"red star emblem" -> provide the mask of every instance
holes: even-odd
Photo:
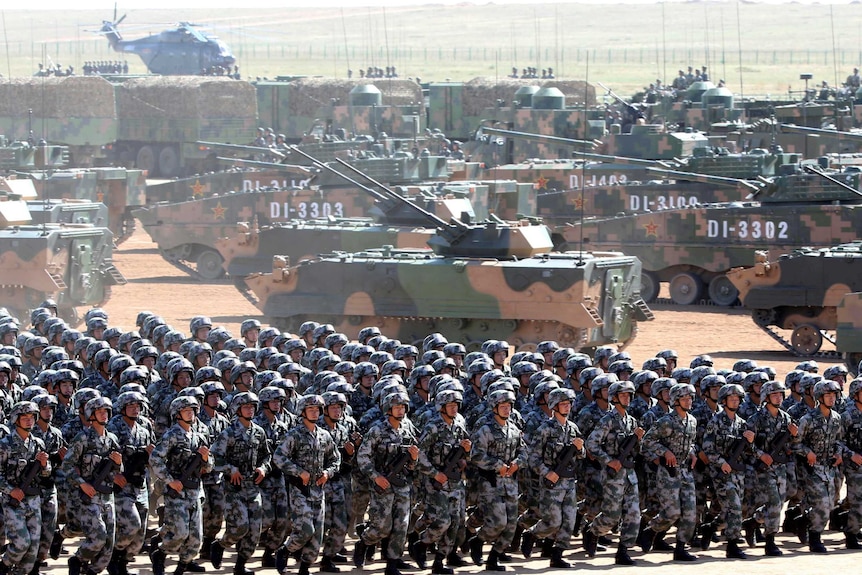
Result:
[[[223,207],[219,201],[217,205],[212,210],[214,214],[216,220],[224,220],[225,216],[226,208]]]
[[[540,176],[534,185],[535,189],[547,189],[547,185],[549,181],[548,179],[543,176]]]
[[[205,186],[200,183],[198,178],[195,182],[191,187],[193,193],[193,197],[203,197],[204,193]]]
[[[584,197],[579,196],[577,196],[573,198],[572,203],[575,208],[575,209],[579,210],[583,208],[586,202]]]
[[[96,198],[99,203],[104,203],[104,192],[100,191],[96,193]]]
[[[647,237],[653,236],[651,237],[657,237],[657,231],[659,226],[651,220],[651,221],[643,226],[646,232]]]

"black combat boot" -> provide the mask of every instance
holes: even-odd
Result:
[[[275,555],[275,568],[278,573],[283,573],[287,566],[288,555],[287,552],[286,545],[282,545],[276,550]]]
[[[166,555],[164,551],[160,548],[151,549],[150,556],[153,572],[154,575],[164,575],[165,571],[165,563]],[[70,575],[73,575],[70,571]]]
[[[512,541],[506,551],[512,553],[518,552],[520,546],[522,535],[525,529],[518,523]]]
[[[233,571],[233,575],[254,575],[253,571],[249,570],[245,568],[247,559],[241,558],[237,556],[234,569]]]
[[[128,569],[128,564],[131,562],[123,554],[118,562],[118,569],[119,575],[138,575],[138,571]]]
[[[499,564],[499,554],[493,547],[489,554],[485,566],[485,571],[506,571],[506,567]]]
[[[847,531],[849,532],[845,532],[845,542],[846,549],[853,550],[857,550],[861,548],[858,535]]]
[[[301,561],[299,566],[298,575],[309,575],[309,569],[311,564],[307,562]]]
[[[417,564],[419,568],[423,570],[426,569],[428,545],[420,540],[412,543],[412,547],[410,555]]]
[[[5,561],[0,560],[0,575],[8,575],[9,571],[9,568]],[[37,564],[37,568],[38,570],[38,566]]]
[[[665,541],[665,537],[668,531],[664,531],[656,534],[656,536],[653,542],[653,550],[658,551],[668,552],[675,551],[675,548]]]
[[[695,561],[697,557],[688,552],[685,548],[685,543],[681,542],[678,542],[674,551],[673,560],[681,562],[690,562]]]
[[[571,563],[570,563],[563,559],[563,555],[564,549],[555,546],[552,550],[552,555],[550,561],[550,567],[557,569],[567,569],[572,567]]]
[[[828,551],[821,541],[821,533],[809,530],[808,534],[809,546],[809,551],[813,553],[824,554],[828,552]]]
[[[700,544],[701,550],[705,551],[708,550],[712,542],[712,539],[716,532],[716,525],[714,521],[710,521],[703,524],[701,528],[701,539]]]
[[[184,575],[186,572],[187,563],[179,562],[178,562],[175,570],[174,575]]]
[[[644,553],[649,553],[651,550],[656,537],[656,532],[649,527],[644,527],[638,537],[637,543],[641,548]]]
[[[629,556],[627,548],[621,543],[618,546],[617,551],[615,557],[615,565],[634,565],[635,561]]]
[[[477,536],[479,535],[474,535],[469,542],[469,550],[471,558],[475,565],[482,565],[482,553],[483,541]]]
[[[353,562],[356,567],[360,568],[364,566],[366,558],[366,552],[368,547],[360,536],[357,540],[354,547],[353,558]]]
[[[453,567],[462,567],[467,565],[467,563],[458,553],[454,548],[446,558],[446,562],[448,566]]]
[[[8,571],[8,567],[1,560],[0,562],[0,575],[7,575]],[[28,575],[40,575],[40,570],[39,572],[40,566],[38,562],[31,570]]]
[[[551,558],[554,544],[554,540],[550,538],[545,538],[542,540],[541,555],[542,558]]]
[[[525,530],[522,534],[520,546],[520,549],[525,559],[531,557],[535,542],[535,535],[529,530]]]
[[[434,562],[431,569],[432,575],[454,575],[454,569],[444,566],[444,555],[441,553],[436,553]]]
[[[225,549],[218,540],[214,540],[211,545],[209,557],[212,565],[215,569],[220,569]]]
[[[336,565],[332,557],[324,556],[321,561],[320,572],[327,573],[336,573],[340,572],[340,568]]]
[[[61,529],[56,529],[53,536],[52,541],[50,545],[49,552],[49,556],[54,560],[58,559],[62,549],[62,545],[64,538],[60,530]]]
[[[765,535],[766,542],[765,547],[765,556],[769,556],[773,557],[782,556],[783,552],[779,549],[775,542],[775,534]]]
[[[598,537],[593,533],[589,527],[585,530],[583,538],[584,548],[586,552],[589,557],[595,557],[597,549],[598,543]]]
[[[188,573],[201,573],[206,572],[206,568],[199,563],[195,561],[191,561],[185,564],[185,571]]]
[[[386,569],[385,567],[384,575],[402,575],[401,571],[398,568],[396,559],[387,559]]]
[[[747,559],[748,557],[742,549],[738,545],[734,540],[730,540],[732,541],[728,541],[726,551],[726,558],[739,559]]]
[[[209,559],[212,542],[215,540],[211,537],[204,537],[202,543],[200,554],[200,559]]]
[[[274,552],[269,549],[265,549],[261,559],[261,568],[275,568],[275,559]]]

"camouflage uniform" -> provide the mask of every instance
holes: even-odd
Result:
[[[285,479],[279,467],[273,466],[270,472],[259,485],[261,493],[263,516],[261,529],[260,544],[267,552],[274,552],[282,545],[287,537],[290,525],[289,518],[291,511]],[[288,424],[283,420],[276,418],[270,421],[262,411],[252,420],[263,429],[269,443],[270,452],[274,453],[289,432]]]
[[[718,411],[707,424],[703,437],[702,449],[709,459],[711,472],[718,500],[721,501],[720,512],[720,522],[725,525],[724,535],[729,542],[740,538],[743,518],[742,499],[745,493],[745,471],[731,470],[728,474],[722,471],[721,466],[728,461],[737,439],[741,438],[745,428],[745,420],[738,416],[731,419],[725,411]],[[751,449],[747,445],[745,453],[751,455]],[[743,461],[751,458],[747,457]]]
[[[577,502],[575,468],[575,458],[582,459],[585,455],[585,448],[575,449],[575,454],[569,466],[571,474],[561,473],[558,481],[550,488],[542,481],[539,489],[539,506],[543,511],[542,519],[529,530],[538,538],[553,538],[555,549],[568,549],[574,529],[577,512]],[[528,453],[531,467],[539,478],[543,480],[549,472],[554,471],[563,451],[569,447],[576,438],[582,438],[581,432],[576,424],[568,420],[562,425],[553,417],[548,419],[540,426],[531,440]]]
[[[115,528],[115,512],[113,492],[103,493],[97,491],[91,498],[81,491],[76,499],[75,504],[79,506],[75,514],[84,532],[84,538],[76,554],[82,564],[89,564],[90,569],[98,573],[107,567],[113,552]],[[100,462],[114,451],[120,452],[121,448],[114,434],[106,431],[102,436],[91,426],[78,434],[70,443],[62,465],[62,469],[70,485],[78,488],[85,483],[93,484],[96,469]]]
[[[694,444],[696,437],[696,419],[688,412],[683,419],[673,409],[669,414],[658,420],[643,437],[643,455],[649,461],[663,458],[665,451],[671,451],[678,460],[675,477],[671,476],[672,471],[660,463],[656,472],[657,490],[660,502],[659,512],[650,522],[650,528],[657,533],[665,532],[678,521],[676,538],[678,544],[689,542],[694,534],[696,519],[696,500],[693,474],[689,463],[694,453]]]
[[[758,505],[763,505],[764,533],[768,536],[776,534],[780,526],[781,511],[785,500],[787,488],[786,457],[773,462],[770,466],[766,467],[759,463],[755,463],[756,484],[761,495],[758,500]],[[754,452],[755,456],[758,460],[762,455],[771,453],[777,439],[784,433],[788,433],[788,426],[793,422],[786,412],[779,410],[775,416],[771,415],[765,406],[746,421],[746,427],[755,433]]]
[[[259,541],[262,522],[262,504],[260,488],[255,482],[256,474],[254,469],[261,468],[267,475],[270,469],[271,457],[266,436],[263,430],[252,421],[247,429],[238,419],[234,419],[230,425],[219,435],[212,447],[212,452],[215,457],[215,470],[223,473],[226,492],[225,530],[220,541],[222,548],[237,544],[237,558],[246,561],[253,553]],[[230,475],[238,471],[242,476],[241,485],[233,485],[230,481]]]
[[[363,522],[370,500],[372,487],[369,482],[368,478],[358,467],[354,467],[351,472],[350,482],[352,486],[352,496],[349,510],[350,514],[348,523],[351,528],[357,524]],[[349,398],[349,406],[352,411],[353,418],[358,422],[368,410],[376,406],[371,396],[364,393],[357,388]]]
[[[594,519],[601,509],[601,502],[603,489],[602,482],[602,470],[589,451],[582,467],[582,486],[584,498],[581,513],[588,522]],[[609,413],[607,408],[603,408],[594,400],[577,414],[577,427],[585,437],[589,437],[595,427],[603,417]]]
[[[42,525],[40,495],[25,495],[22,501],[18,502],[11,498],[11,492],[20,485],[24,470],[30,462],[35,460],[37,453],[45,451],[45,445],[40,438],[30,435],[25,439],[14,431],[0,441],[0,489],[6,496],[3,506],[3,512],[7,545],[2,560],[3,566],[15,575],[29,574],[36,563],[40,540],[40,532]],[[51,470],[50,461],[39,473],[41,477],[49,477]]]
[[[857,465],[851,461],[854,454],[862,454],[862,414],[857,403],[851,397],[847,407],[842,415],[842,419],[845,447],[843,456],[844,460],[844,471],[846,480],[848,512],[846,533],[858,536],[862,527],[862,466]]]
[[[337,474],[341,461],[340,454],[330,434],[323,427],[315,426],[312,431],[301,422],[289,431],[273,456],[273,462],[290,480],[290,506],[292,531],[286,545],[288,554],[299,552],[301,562],[310,564],[316,562],[322,543],[326,500],[324,488],[315,484],[325,473],[328,478]],[[310,480],[306,486],[308,494],[294,482],[304,470],[310,474]]]
[[[124,488],[115,487],[116,524],[115,545],[115,553],[119,555],[121,560],[130,561],[139,553],[143,545],[149,508],[149,496],[147,488],[146,466],[134,477],[126,475],[127,482]],[[125,467],[127,457],[137,451],[145,450],[155,443],[155,438],[150,428],[140,421],[131,426],[124,420],[123,415],[117,414],[109,421],[107,429],[116,436],[123,450]]]
[[[388,537],[389,547],[381,551],[388,560],[393,560],[401,557],[406,539],[410,515],[412,483],[411,472],[416,463],[412,459],[408,460],[405,486],[392,485],[382,493],[373,489],[368,510],[368,523],[360,538],[367,545],[374,545]],[[357,468],[363,471],[371,481],[378,475],[388,475],[389,468],[401,455],[405,445],[415,445],[416,441],[412,426],[404,424],[409,420],[403,420],[397,429],[393,427],[387,417],[374,424],[365,436],[357,454]]]
[[[502,554],[511,542],[516,529],[518,505],[518,480],[513,477],[502,477],[499,473],[500,468],[507,464],[516,463],[519,468],[525,466],[527,459],[526,450],[521,431],[510,421],[501,426],[496,420],[492,419],[472,434],[471,464],[480,471],[477,483],[479,507],[484,513],[483,523],[476,536],[482,541],[492,543],[497,554]]]
[[[64,478],[60,472],[59,468],[61,461],[59,452],[66,444],[59,429],[51,424],[44,432],[37,424],[32,431],[33,435],[41,439],[45,445],[45,451],[48,453],[52,468],[52,474],[42,478],[41,487],[41,508],[42,526],[37,561],[41,563],[48,557],[50,545],[58,522],[58,497],[56,483],[58,479],[65,484]]]
[[[607,464],[619,458],[622,445],[638,426],[636,419],[628,413],[622,414],[615,408],[603,417],[588,438],[586,449],[596,458],[602,468],[601,480],[603,487],[601,511],[592,522],[592,532],[597,536],[606,535],[622,521],[620,528],[620,544],[629,549],[635,544],[640,525],[640,510],[638,492],[638,481],[635,469],[623,468],[613,474]],[[637,451],[636,447],[630,456],[633,460]]]
[[[809,519],[811,532],[819,533],[824,530],[829,519],[830,513],[837,501],[837,494],[835,490],[835,476],[839,469],[833,465],[833,459],[843,451],[843,430],[840,416],[832,409],[825,417],[819,408],[805,416],[799,422],[799,431],[792,444],[792,451],[803,459],[812,451],[816,457],[816,463],[812,466],[805,464],[808,472],[805,487],[807,502],[810,507]]]
[[[223,477],[221,473],[214,470],[202,476],[202,481],[204,493],[202,515],[204,546],[203,553],[208,556],[209,543],[213,541],[222,527],[225,513],[225,487]],[[216,411],[212,416],[208,416],[207,409],[201,408],[198,421],[206,425],[208,432],[208,443],[220,435],[229,424],[228,418]]]
[[[203,533],[202,520],[202,502],[204,493],[199,483],[196,487],[187,483],[179,493],[166,485],[181,477],[186,466],[200,447],[206,447],[209,443],[209,438],[193,425],[187,432],[179,423],[175,423],[165,434],[152,453],[150,463],[153,474],[165,485],[164,496],[165,509],[161,548],[166,553],[177,554],[179,562],[187,564],[193,561],[201,549]],[[213,467],[213,459],[211,455],[200,467],[204,478],[209,474]]]
[[[349,441],[351,436],[356,430],[356,423],[350,417],[343,415],[341,420],[335,422],[335,427],[329,427],[321,417],[320,424],[330,433],[336,446],[340,450],[341,462],[338,472],[324,484],[325,508],[323,546],[323,557],[333,557],[340,552],[344,545],[348,529],[348,509],[350,508],[351,476],[355,455],[348,455],[342,447]]]

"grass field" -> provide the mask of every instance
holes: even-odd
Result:
[[[274,77],[278,75],[318,75],[346,77],[348,66],[355,71],[368,66],[396,66],[401,77],[419,77],[424,80],[467,80],[476,76],[503,77],[514,67],[553,67],[557,76],[605,82],[626,95],[660,77],[670,83],[679,67],[708,65],[713,80],[723,78],[735,93],[781,96],[804,87],[799,73],[813,73],[815,81],[840,82],[862,59],[862,4],[831,6],[787,4],[780,6],[726,3],[688,3],[660,5],[589,5],[569,4],[428,6],[389,8],[246,10],[132,11],[119,29],[130,39],[157,32],[181,20],[206,24],[232,47],[244,77]],[[105,12],[71,10],[59,13],[18,10],[3,12],[4,43],[0,49],[0,74],[16,76],[33,74],[39,62],[56,62],[79,69],[86,60],[118,60],[105,39],[91,32],[112,13],[108,7]],[[128,55],[131,72],[146,72],[137,56]]]

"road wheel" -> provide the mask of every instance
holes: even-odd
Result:
[[[660,288],[660,282],[657,276],[653,272],[644,271],[641,275],[641,285],[640,294],[644,301],[651,304],[658,296]]]
[[[161,176],[165,178],[171,178],[177,176],[179,171],[179,159],[177,151],[174,147],[169,145],[162,148],[159,153],[158,164],[158,171]]]
[[[196,270],[201,277],[206,280],[215,280],[224,276],[225,272],[223,268],[224,261],[220,254],[216,251],[207,249],[202,252],[196,259]]]
[[[137,169],[146,170],[149,177],[153,177],[157,175],[156,171],[157,165],[157,160],[155,150],[150,145],[144,145],[138,150],[135,161],[135,166]]]
[[[816,326],[809,324],[803,324],[795,328],[791,335],[791,344],[798,354],[804,356],[809,356],[818,352],[822,346],[823,338],[821,331]]]
[[[708,288],[709,298],[717,305],[727,307],[735,304],[738,299],[739,292],[726,275],[720,275],[713,278],[710,282]]]
[[[701,299],[703,291],[703,283],[700,277],[692,273],[685,272],[677,275],[672,278],[670,284],[670,295],[673,302],[679,305],[690,305],[695,303]]]

